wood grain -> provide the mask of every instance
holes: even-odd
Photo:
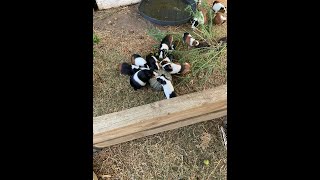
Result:
[[[227,112],[226,109],[219,112],[211,113],[192,118],[187,119],[182,121],[180,121],[166,125],[148,130],[146,130],[128,135],[109,140],[95,144],[96,147],[101,148],[107,147],[113,145],[129,141],[147,136],[155,134],[166,131],[175,129],[193,124],[205,121],[210,120],[221,117],[226,116]]]
[[[100,147],[130,140],[173,129],[199,122],[209,120],[208,117],[212,119],[227,115],[226,114],[227,110],[227,89],[226,85],[200,92],[185,95],[170,99],[167,99],[149,104],[133,108],[118,112],[108,114],[94,118],[93,129],[94,134],[93,138],[93,142],[96,147]]]

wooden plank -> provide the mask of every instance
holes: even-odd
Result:
[[[112,8],[115,7],[125,6],[139,3],[140,2],[142,1],[140,0],[96,0],[97,5],[99,9],[99,10]]]
[[[108,140],[114,139],[123,136],[149,129],[151,129],[175,122],[194,117],[213,112],[218,112],[222,110],[226,109],[227,103],[226,105],[226,101],[219,101],[219,102],[204,104],[200,106],[173,113],[166,114],[166,115],[147,120],[141,121],[135,124],[134,124],[127,126],[121,127],[104,132],[102,133],[96,134],[95,133],[93,142],[94,144]]]
[[[98,180],[98,179],[95,173],[93,171],[93,180]]]
[[[189,118],[185,120],[180,121],[159,127],[148,130],[146,130],[132,134],[125,136],[105,141],[94,145],[95,147],[102,148],[121,143],[129,141],[147,136],[155,134],[166,131],[175,129],[193,124],[205,121],[212,120],[217,118],[222,117],[227,115],[227,109],[225,108],[226,109],[219,111],[221,112],[216,112],[203,115],[197,117]]]
[[[93,139],[94,145],[108,141],[115,143],[117,138],[123,137],[121,141],[141,137],[149,134],[161,132],[165,130],[169,130],[171,128],[176,128],[184,126],[183,123],[176,123],[180,121],[185,121],[187,125],[193,120],[187,121],[187,119],[192,118],[211,113],[221,113],[222,110],[226,114],[227,98],[227,87],[225,85],[219,87],[195,93],[185,95],[170,99],[168,99],[137,107],[126,110],[105,115],[94,118],[93,123],[94,138]],[[177,125],[173,125],[175,122]]]
[[[223,100],[225,101],[227,97],[227,89],[226,84],[218,87],[200,92],[193,93],[180,96],[170,99],[166,99],[145,105],[140,106],[131,108],[123,111],[111,113],[93,118],[93,133],[96,134],[131,125],[157,118],[178,112],[195,108],[203,106],[204,104],[213,103]]]

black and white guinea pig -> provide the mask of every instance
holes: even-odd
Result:
[[[172,72],[173,70],[172,66],[171,65],[171,59],[170,61],[169,57],[164,58],[161,62],[160,60],[160,65],[162,68],[163,69],[168,72]]]
[[[189,63],[183,63],[182,65],[179,63],[174,63],[169,60],[168,57],[166,58],[160,62],[160,64],[163,69],[171,74],[179,74],[183,75],[187,73],[191,70],[191,67]]]
[[[193,18],[191,18],[191,26],[192,24],[191,28],[194,29],[200,24],[207,24],[208,20],[207,15],[207,9],[205,8],[201,5],[201,1],[198,1],[197,4],[197,14],[196,12]]]
[[[214,12],[215,13],[219,12],[224,13],[226,12],[226,7],[219,1],[214,1],[212,7],[212,9]]]
[[[173,41],[173,37],[170,33],[169,35],[166,35],[162,40],[160,44],[159,51],[159,57],[160,59],[164,59],[166,57],[169,50],[173,50],[174,48]]]
[[[137,66],[148,68],[149,68],[147,64],[147,61],[138,54],[133,54],[131,57],[131,63]]]
[[[194,39],[190,34],[191,33],[185,32],[183,36],[183,42],[187,44],[189,46],[187,47],[197,46],[199,45],[199,41]]]
[[[132,75],[139,70],[140,70],[139,66],[134,65],[124,62],[125,63],[121,63],[119,66],[119,68],[120,74],[127,75],[131,76]]]
[[[130,84],[134,89],[135,90],[139,89],[145,86],[146,86],[146,85],[149,80],[150,79],[155,75],[152,70],[144,69],[142,70],[137,71],[134,75],[130,76]]]
[[[157,70],[161,69],[159,67],[159,62],[157,58],[151,53],[150,54],[146,56],[147,65],[149,66],[150,70]]]
[[[164,93],[167,99],[169,99],[177,96],[174,90],[174,88],[170,80],[167,79],[163,73],[162,75],[161,75],[156,78],[158,82],[162,85]]]

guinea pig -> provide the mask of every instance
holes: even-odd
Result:
[[[189,72],[191,68],[189,67],[191,67],[189,63],[183,63],[182,65],[179,63],[174,63],[170,61],[166,60],[162,60],[164,61],[161,61],[160,65],[161,65],[163,69],[171,74],[179,74],[183,75]]]
[[[130,63],[123,62],[125,63],[121,63],[119,66],[119,68],[120,74],[127,75],[131,76],[132,75],[139,70],[140,70],[139,67],[140,66],[132,65],[128,64]]]
[[[191,28],[194,29],[200,24],[207,24],[208,19],[207,16],[207,9],[202,6],[201,5],[201,1],[198,1],[197,4],[197,10],[193,18],[191,18],[191,26],[192,24]]]
[[[144,69],[145,70],[140,70],[135,73],[134,75],[130,76],[130,84],[134,89],[135,90],[139,89],[145,86],[146,86],[146,85],[149,80],[150,79],[155,75],[152,70]]]
[[[224,17],[223,13],[219,12],[218,11],[213,19],[214,24],[219,25],[221,25],[226,22],[227,18],[226,20],[226,17]]]
[[[138,66],[148,68],[147,61],[144,59],[138,54],[133,54],[131,57],[131,63]]]
[[[159,68],[159,64],[157,63],[159,63],[158,59],[154,56],[153,55],[151,52],[150,54],[146,56],[147,65],[150,67],[150,70],[157,70],[161,69]]]
[[[182,64],[182,67],[179,73],[182,75],[184,75],[191,71],[191,65],[188,63],[186,62]]]
[[[226,7],[219,1],[214,1],[212,7],[212,9],[214,12],[215,13],[219,12],[224,13],[226,12]]]
[[[166,35],[162,40],[160,44],[159,51],[159,57],[160,59],[164,59],[166,57],[169,50],[173,50],[174,48],[173,41],[173,37],[170,33],[170,35]]]
[[[171,73],[173,70],[172,65],[171,67],[171,62],[168,57],[166,58],[160,62],[161,67],[166,71]]]
[[[188,49],[193,46],[197,46],[199,45],[199,41],[194,39],[190,34],[191,33],[185,32],[183,36],[183,42],[187,44],[188,45]]]
[[[162,74],[162,75],[157,77],[157,81],[162,85],[164,93],[167,99],[168,99],[172,98],[177,97],[176,92],[175,94],[174,88],[171,82],[172,81],[170,81],[165,77],[166,76]]]
[[[198,48],[209,47],[211,46],[208,42],[201,40],[200,40],[198,45],[194,47]]]

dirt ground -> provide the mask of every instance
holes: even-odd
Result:
[[[226,150],[222,144],[221,134],[218,130],[218,126],[225,117],[214,120],[196,124],[165,132],[128,142],[105,148],[99,153],[94,154],[94,172],[102,179],[226,179],[227,166],[226,161],[227,155]],[[191,25],[187,24],[176,26],[159,26],[151,23],[138,14],[138,5],[127,6],[94,12],[93,17],[93,32],[99,37],[99,43],[94,45],[93,66],[93,86],[94,93],[93,102],[94,116],[98,116],[146,104],[164,99],[163,92],[154,92],[149,87],[137,92],[130,86],[128,76],[121,76],[117,70],[118,64],[122,62],[129,62],[130,56],[134,53],[145,55],[149,53],[154,47],[159,45],[159,42],[148,36],[148,29],[153,28],[157,28],[168,33],[173,32],[177,32],[181,33],[191,31]],[[199,91],[221,85],[226,83],[226,72],[215,71],[209,81],[203,86],[197,86],[194,79],[184,86],[180,86],[174,87],[178,95]],[[222,26],[215,26],[216,37],[219,38],[227,35],[227,25]],[[226,54],[222,62],[225,71],[226,69]],[[207,166],[202,161],[206,159],[211,163]],[[222,2],[226,5],[226,0]]]
[[[138,5],[132,5],[118,8],[114,8],[95,12],[93,20],[93,30],[100,40],[98,44],[94,46],[93,77],[94,94],[93,101],[94,116],[96,116],[119,111],[133,107],[146,104],[164,99],[163,92],[154,92],[149,88],[145,88],[140,91],[135,92],[130,85],[128,76],[121,76],[117,68],[118,64],[124,62],[129,62],[130,58],[133,53],[141,54],[143,56],[151,52],[155,45],[158,47],[160,42],[156,41],[148,35],[148,29],[152,28],[156,28],[169,33],[176,32],[181,33],[181,38],[183,33],[192,31],[190,23],[178,26],[161,26],[155,25],[141,17],[138,12]],[[212,76],[204,86],[197,85],[198,79],[202,79],[202,76],[192,80],[187,84],[183,86],[174,86],[177,94],[181,95],[198,91],[218,86],[226,83],[226,53],[224,58],[221,62],[223,71],[217,70],[212,73]],[[216,33],[215,36],[218,38],[225,36],[227,27],[226,25],[223,26],[215,26],[214,29]]]

